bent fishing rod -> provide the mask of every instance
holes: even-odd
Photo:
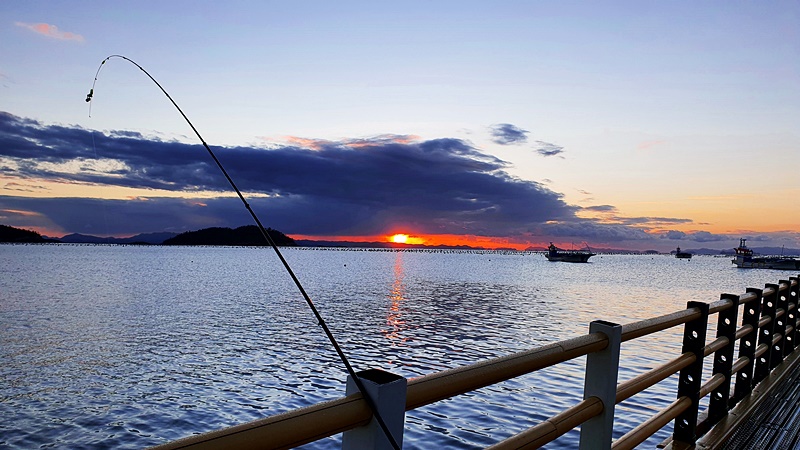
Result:
[[[98,78],[101,70],[106,62],[113,58],[119,58],[129,62],[142,71],[162,92],[171,102],[191,128],[218,167],[249,213],[256,224],[266,242],[270,245],[292,279],[326,335],[370,409],[384,434],[395,450],[400,450],[400,447],[389,430],[387,425],[381,415],[373,398],[367,393],[361,380],[357,375],[327,324],[275,243],[237,186],[215,154],[183,111],[176,102],[159,82],[139,64],[127,57],[115,54],[109,56],[103,60],[97,70],[92,86],[86,98],[86,102],[90,104],[89,114],[91,118],[91,103]]]

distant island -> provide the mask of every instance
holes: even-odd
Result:
[[[146,233],[124,238],[102,237],[73,233],[59,238],[45,237],[34,231],[26,230],[0,224],[0,243],[73,243],[96,244],[141,245],[211,245],[234,246],[263,246],[268,245],[257,226],[253,225],[239,227],[234,229],[219,227],[215,227],[181,233],[164,232],[160,233]],[[295,246],[299,245],[292,238],[277,230],[267,228],[267,232],[271,239],[279,246]]]
[[[258,227],[254,225],[249,225],[233,229],[229,228],[215,227],[192,231],[182,233],[163,241],[161,245],[212,245],[235,246],[264,246],[269,245]],[[278,246],[297,246],[295,240],[278,231],[267,227],[266,231],[271,240]]]
[[[45,238],[35,231],[25,230],[4,225],[0,225],[0,242],[5,243],[35,243],[56,242],[52,240]]]

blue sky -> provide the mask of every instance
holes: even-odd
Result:
[[[353,237],[405,231],[427,236],[461,234],[524,244],[573,241],[620,248],[733,247],[741,236],[772,245],[800,246],[800,212],[790,206],[800,192],[795,174],[800,158],[800,3],[792,2],[405,2],[390,6],[374,2],[67,2],[5,1],[0,6],[0,64],[0,111],[5,112],[5,143],[0,149],[0,223],[57,233],[86,232],[92,223],[96,235],[162,231],[153,227],[193,228],[201,223],[234,226],[248,223],[208,206],[222,202],[222,185],[189,183],[186,166],[212,176],[204,153],[182,153],[198,141],[168,101],[137,68],[121,59],[110,59],[99,74],[90,119],[85,98],[101,60],[116,53],[137,61],[167,88],[211,146],[238,149],[242,188],[264,203],[265,213],[280,217],[273,227],[290,234],[313,235],[312,211],[364,218],[364,224],[331,220],[331,235]],[[73,204],[110,204],[127,229],[106,225],[87,207],[80,226],[63,211]],[[327,186],[317,186],[323,172],[304,169],[312,155],[325,162],[341,161]],[[126,132],[144,148],[160,150],[147,158],[116,152]],[[293,181],[285,181],[267,167],[292,160]],[[177,214],[176,204],[206,204],[205,214]],[[164,164],[164,151],[182,154],[187,166]],[[348,184],[355,187],[333,199],[326,194]],[[408,201],[433,192],[428,202]],[[93,136],[109,145],[88,144]],[[369,193],[382,201],[364,202]],[[424,186],[401,181],[426,180]],[[151,208],[141,212],[145,198]]]

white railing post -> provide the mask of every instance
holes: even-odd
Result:
[[[372,399],[376,406],[378,411],[398,445],[402,448],[407,386],[406,378],[378,369],[371,369],[355,373],[361,380],[367,395]],[[393,448],[374,416],[367,425],[343,432],[342,450],[392,450]],[[346,394],[349,395],[358,392],[358,387],[349,375],[347,381]]]
[[[584,394],[584,400],[595,396],[603,402],[603,412],[582,424],[580,435],[580,450],[611,450],[618,373],[622,326],[614,323],[597,320],[590,323],[590,333],[600,332],[606,335],[609,341],[608,346],[602,351],[587,354]]]

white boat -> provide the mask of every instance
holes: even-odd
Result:
[[[738,268],[759,268],[768,269],[791,270],[800,270],[800,260],[794,257],[780,256],[755,256],[752,250],[746,246],[746,239],[740,237],[740,245],[735,249],[735,255],[732,261]]]
[[[592,250],[564,250],[557,247],[551,242],[548,248],[548,252],[546,256],[549,261],[577,262],[586,263],[590,257],[596,255],[590,251]]]

